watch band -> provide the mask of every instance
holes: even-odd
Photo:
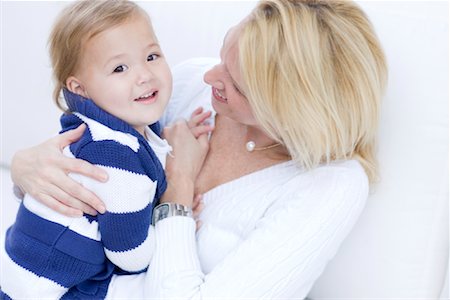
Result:
[[[162,203],[158,205],[153,209],[152,221],[152,225],[154,225],[159,221],[164,219],[168,217],[177,216],[184,216],[191,217],[193,216],[192,209],[186,206],[180,204],[174,203]]]

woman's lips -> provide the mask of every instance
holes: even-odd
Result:
[[[222,95],[218,90],[219,89],[217,89],[213,87],[212,90],[212,94],[215,100],[216,99],[218,101],[225,103],[227,103],[227,98]]]

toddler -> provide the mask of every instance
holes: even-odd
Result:
[[[3,274],[1,286],[3,298],[104,298],[112,275],[116,273],[139,273],[147,269],[153,251],[151,218],[153,209],[166,189],[164,169],[166,155],[173,149],[160,135],[159,120],[171,96],[172,82],[171,73],[157,40],[148,15],[135,3],[127,1],[89,1],[74,2],[61,13],[49,38],[51,60],[56,82],[54,97],[58,106],[66,111],[61,118],[62,132],[75,128],[84,123],[88,126],[81,139],[64,149],[65,155],[83,159],[106,170],[109,177],[108,183],[101,183],[87,177],[70,174],[84,186],[95,192],[106,205],[106,212],[97,216],[67,217],[57,213],[41,204],[30,196],[26,194],[20,207],[14,225],[8,229],[2,261]],[[210,114],[197,108],[189,122],[193,127],[200,126]],[[65,103],[60,102],[61,91],[64,96]]]

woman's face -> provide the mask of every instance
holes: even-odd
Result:
[[[254,117],[249,103],[242,91],[243,84],[240,73],[238,54],[238,38],[245,20],[236,26],[231,28],[226,35],[220,52],[221,62],[205,73],[204,77],[204,81],[208,84],[212,86],[212,104],[217,113],[223,116],[226,116],[240,123],[247,125],[258,125]]]

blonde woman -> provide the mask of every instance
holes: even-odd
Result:
[[[376,180],[377,169],[375,149],[379,107],[387,76],[387,70],[384,55],[370,22],[357,5],[348,1],[291,0],[264,0],[259,3],[250,15],[227,33],[220,55],[221,61],[204,74],[204,80],[212,88],[206,92],[192,84],[197,73],[206,71],[210,63],[192,61],[174,69],[174,93],[163,121],[169,124],[193,106],[213,107],[215,113],[211,119],[216,127],[209,140],[209,150],[197,177],[196,171],[201,159],[188,160],[178,142],[181,138],[180,129],[187,127],[186,122],[178,121],[164,133],[174,148],[174,157],[168,158],[166,168],[168,184],[165,201],[169,207],[176,204],[191,206],[194,194],[204,194],[204,209],[199,217],[203,225],[196,234],[193,218],[178,215],[175,211],[157,219],[154,227],[156,244],[148,272],[137,275],[112,277],[108,293],[109,297],[188,298],[200,299],[218,297],[226,299],[261,298],[277,299],[304,298],[355,223],[364,207],[370,184]],[[33,191],[47,205],[66,213],[87,206],[98,207],[99,201],[92,194],[60,174],[78,172],[101,180],[101,171],[81,162],[63,158],[57,149],[78,138],[82,128],[16,154],[13,165],[14,182],[25,191]],[[31,178],[46,177],[40,182]]]

